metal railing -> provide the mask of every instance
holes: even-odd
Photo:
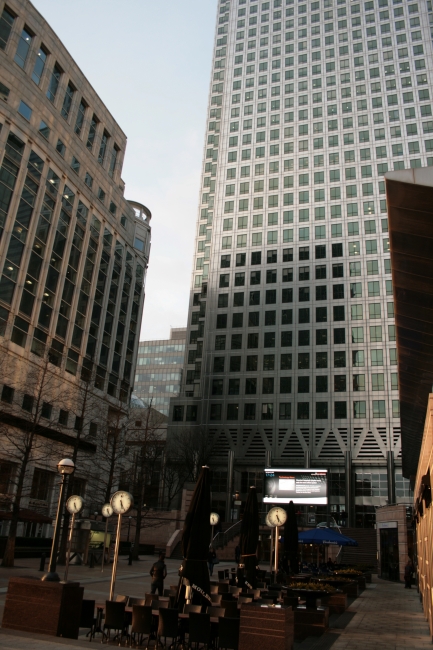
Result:
[[[235,537],[240,534],[241,522],[242,521],[238,521],[230,527],[224,532],[219,532],[214,536],[212,540],[212,544],[215,549],[220,548],[224,548],[228,543],[230,541]]]

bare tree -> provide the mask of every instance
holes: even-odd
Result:
[[[164,497],[167,510],[182,491],[185,483],[197,481],[202,466],[208,464],[212,454],[213,446],[213,441],[207,429],[202,427],[184,428],[173,430],[168,437],[163,481],[164,485]]]
[[[145,409],[131,409],[129,421],[126,431],[126,444],[133,452],[133,458],[123,477],[123,481],[128,480],[130,490],[134,496],[135,505],[132,516],[135,521],[135,531],[134,536],[133,559],[138,560],[141,530],[147,525],[156,525],[156,522],[150,524],[147,519],[150,503],[153,499],[153,488],[155,475],[157,474],[156,489],[159,490],[159,470],[162,463],[162,453],[165,446],[165,436],[167,417],[152,407],[151,401],[149,407]]]
[[[2,561],[2,567],[13,567],[15,547],[22,500],[29,495],[29,479],[30,469],[35,465],[52,467],[54,450],[59,454],[60,427],[51,420],[51,411],[53,402],[59,408],[66,407],[70,400],[69,386],[64,383],[56,367],[50,363],[49,353],[29,363],[18,359],[16,365],[7,350],[3,347],[0,351],[2,380],[5,385],[0,406],[0,436],[2,457],[13,465],[15,469],[12,476],[12,488],[10,492],[11,518],[8,537]],[[20,407],[16,404],[20,399]]]

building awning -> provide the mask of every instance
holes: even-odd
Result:
[[[30,510],[31,509],[22,508],[19,512],[19,521],[24,522],[36,523],[43,524],[52,524],[53,518],[42,514],[36,511]],[[0,521],[4,521],[11,520],[12,516],[12,511],[0,511]]]
[[[410,480],[415,480],[423,435],[429,393],[432,392],[433,378],[433,168],[419,168],[386,173],[385,177],[389,226],[390,244],[398,359],[403,475]]]

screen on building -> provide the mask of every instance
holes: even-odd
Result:
[[[285,503],[292,501],[296,504],[305,504],[326,505],[328,502],[327,479],[327,470],[319,469],[265,469],[263,502],[272,504]]]

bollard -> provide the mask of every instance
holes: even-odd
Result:
[[[129,554],[128,561],[128,565],[131,566],[132,566],[132,549],[130,549]]]
[[[47,554],[43,553],[42,552],[40,560],[40,564],[39,571],[43,572],[45,571],[45,567],[46,555]]]
[[[94,560],[95,560],[93,552],[91,554],[90,552],[90,557],[89,568],[94,568]]]

